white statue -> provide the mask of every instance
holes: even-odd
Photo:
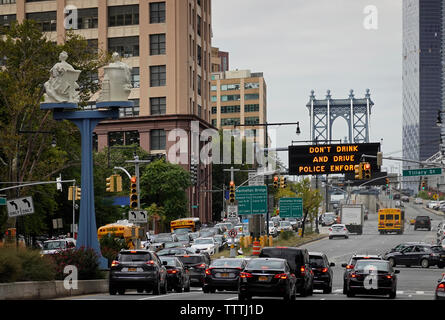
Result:
[[[132,88],[131,79],[131,67],[124,63],[120,61],[120,55],[115,51],[112,55],[112,62],[108,65],[104,67],[104,78],[102,84],[102,90],[99,97],[98,102],[113,101],[128,101],[128,97],[130,94]]]
[[[79,103],[79,94],[76,90],[80,87],[76,82],[81,72],[81,71],[75,69],[65,61],[69,55],[64,51],[60,53],[59,58],[60,62],[55,64],[50,71],[50,79],[44,84],[45,90],[44,99],[44,103]]]

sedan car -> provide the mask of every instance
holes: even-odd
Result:
[[[212,255],[216,253],[218,248],[218,244],[213,237],[206,237],[204,238],[198,238],[194,240],[192,246],[191,244],[191,248],[200,250],[200,252],[206,252],[210,255]]]
[[[205,272],[205,279],[203,289],[203,293],[214,293],[216,289],[221,290],[231,290],[238,291],[239,274],[243,271],[247,263],[246,259],[230,258],[221,258],[213,261],[209,267]]]
[[[414,224],[414,230],[421,229],[421,228],[426,229],[429,231],[431,231],[431,218],[428,216],[416,216],[416,220]]]
[[[148,250],[121,250],[116,260],[112,262],[109,275],[109,293],[114,296],[117,292],[122,295],[125,294],[125,290],[129,288],[136,289],[141,294],[144,290],[148,292],[152,291],[154,295],[163,294],[167,293],[167,272],[164,265],[156,254]]]
[[[292,225],[291,225],[290,221],[280,221],[280,223],[277,229],[278,232],[287,231],[293,231]]]
[[[250,300],[252,296],[279,296],[288,301],[295,299],[296,295],[295,281],[296,281],[295,275],[291,273],[289,265],[285,259],[275,258],[257,258],[249,260],[244,270],[239,277],[239,282],[238,297],[240,301]]]
[[[43,255],[48,255],[57,253],[61,251],[75,249],[76,245],[76,240],[72,238],[63,238],[65,239],[48,240],[43,242],[43,247],[41,253]]]
[[[181,234],[177,234],[178,242],[185,246],[186,247],[190,246],[194,239],[193,238],[190,234],[191,233],[185,233]]]
[[[445,274],[442,274],[442,278],[438,280],[438,283],[436,287],[435,294],[435,299],[438,300],[445,300]]]
[[[442,268],[445,264],[445,254],[440,246],[433,246],[429,244],[417,244],[413,245],[409,245],[405,247],[401,250],[388,253],[385,256],[385,260],[388,260],[392,267],[399,265],[404,265],[408,267],[413,266],[421,266],[424,268],[428,268],[429,266],[436,265]]]
[[[324,291],[322,292],[326,294],[332,292],[333,275],[333,271],[331,267],[335,266],[335,263],[329,263],[327,256],[323,253],[313,252],[309,252],[310,265],[314,274],[314,279],[313,281],[314,285],[314,289],[320,289]]]
[[[343,263],[342,266],[345,269],[343,277],[343,294],[347,294],[347,280],[349,276],[349,275],[353,270],[357,262],[361,260],[367,260],[371,259],[376,260],[383,260],[381,256],[379,255],[368,255],[354,254],[350,259],[348,263]]]
[[[184,289],[185,293],[190,291],[190,278],[188,269],[184,267],[183,263],[176,257],[172,256],[159,256],[162,263],[166,262],[165,266],[167,273],[167,282],[168,290],[174,289],[175,291],[181,293]]]
[[[414,203],[417,204],[423,204],[423,200],[420,198],[415,198]]]
[[[349,232],[345,224],[333,224],[329,229],[329,239],[333,239],[335,237],[343,237],[346,239],[350,238],[349,237]]]
[[[397,278],[396,274],[400,273],[399,269],[395,271],[388,261],[382,260],[364,259],[357,261],[357,262],[352,272],[348,275],[346,285],[346,293],[348,297],[352,297],[357,294],[374,295],[384,295],[388,294],[390,299],[394,299],[396,297],[397,287]]]

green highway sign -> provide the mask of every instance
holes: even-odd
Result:
[[[0,205],[6,205],[7,201],[7,199],[2,197],[0,197]]]
[[[436,175],[441,175],[442,173],[442,168],[424,168],[422,169],[413,169],[403,170],[403,176],[417,176]]]
[[[263,185],[264,186],[245,186],[239,187],[236,191],[235,197],[237,201],[238,205],[238,215],[261,214],[266,214],[268,209],[267,202],[267,187]]]
[[[279,203],[279,216],[282,218],[302,218],[303,216],[303,199],[301,198],[280,198]]]

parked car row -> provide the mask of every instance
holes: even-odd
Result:
[[[440,268],[445,268],[445,251],[443,247],[438,245],[433,245],[422,242],[406,242],[408,243],[403,243],[393,248],[388,252],[384,254],[383,258],[388,261],[394,267],[397,265],[404,265],[408,267],[413,266],[420,266],[423,268],[428,268],[431,266],[436,266]]]

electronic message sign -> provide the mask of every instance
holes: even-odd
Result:
[[[361,162],[361,157],[363,154],[375,156],[380,149],[380,143],[359,143],[355,144],[335,144],[299,146],[289,146],[289,175],[309,175],[332,174],[338,174],[354,172],[354,166]],[[379,172],[380,168],[378,167],[376,158],[367,158],[363,161],[371,163],[371,172]]]

